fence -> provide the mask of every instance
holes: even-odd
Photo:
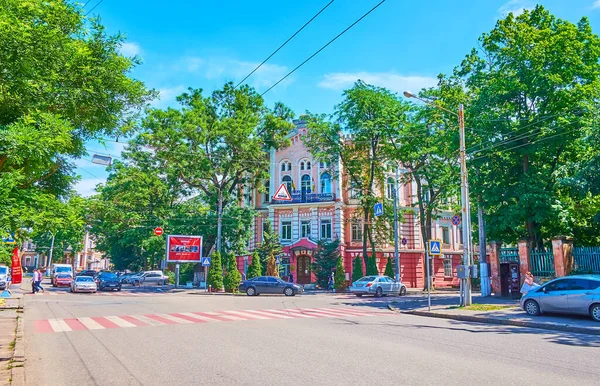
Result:
[[[502,263],[514,262],[518,262],[520,261],[519,257],[518,248],[502,248],[500,249],[499,262]]]
[[[529,264],[531,273],[535,276],[540,276],[544,277],[551,276],[555,275],[554,260],[554,256],[553,251],[551,248],[547,250],[541,249],[531,249],[530,254],[530,259]]]
[[[600,247],[574,247],[573,250],[574,270],[578,273],[586,273],[600,274]]]

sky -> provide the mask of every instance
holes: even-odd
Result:
[[[263,97],[269,106],[280,100],[299,115],[307,111],[314,113],[331,113],[341,98],[342,92],[358,79],[400,93],[405,90],[417,91],[424,87],[435,86],[437,74],[451,72],[477,43],[482,33],[490,31],[498,20],[510,12],[519,13],[540,3],[558,17],[575,23],[584,16],[588,17],[595,32],[600,34],[600,0],[422,0],[388,0]],[[207,94],[229,81],[240,81],[331,0],[253,0],[194,1],[190,0],[87,0],[83,11],[99,16],[110,34],[123,33],[127,42],[120,48],[123,54],[142,58],[143,63],[132,71],[132,75],[160,93],[160,99],[153,102],[156,108],[177,107],[175,97],[190,87],[203,89]],[[245,82],[263,92],[377,4],[381,0],[336,0]],[[94,153],[119,157],[125,145],[122,138],[118,142],[112,141],[87,143],[89,156],[75,162],[81,178],[75,189],[83,196],[93,195],[96,184],[105,182],[107,175],[105,167],[90,163]]]

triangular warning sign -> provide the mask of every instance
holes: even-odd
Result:
[[[276,192],[273,197],[274,200],[287,201],[291,201],[292,199],[290,194],[285,184],[286,183],[282,183]]]

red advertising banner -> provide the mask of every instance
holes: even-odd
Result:
[[[192,263],[197,263],[201,262],[202,246],[202,236],[167,235],[167,262]]]
[[[12,271],[11,276],[12,284],[20,284],[22,281],[22,272],[21,263],[19,257],[19,249],[20,248],[16,247],[13,249],[12,260],[12,267],[11,265]]]

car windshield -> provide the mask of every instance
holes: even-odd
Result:
[[[71,267],[57,267],[56,270],[56,272],[69,272],[71,271]]]
[[[57,278],[70,278],[70,275],[66,274],[61,274],[57,275]]]
[[[113,273],[105,273],[101,275],[102,280],[103,279],[117,279],[117,275]]]
[[[365,276],[358,280],[360,282],[370,282],[376,279],[376,277],[374,276]]]
[[[93,282],[93,279],[91,277],[87,276],[80,276],[82,277],[77,277],[75,280],[78,282]]]
[[[8,270],[8,268],[6,267],[0,267],[0,275],[4,275],[7,274]]]

